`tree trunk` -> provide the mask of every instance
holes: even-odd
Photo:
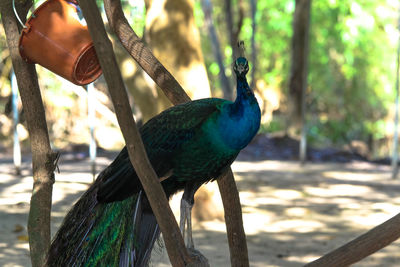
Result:
[[[202,0],[201,3],[204,15],[204,20],[209,32],[213,49],[214,55],[217,61],[220,70],[219,75],[220,80],[224,98],[229,100],[233,100],[233,91],[230,83],[225,73],[225,67],[223,61],[223,57],[221,51],[220,44],[214,25],[212,17],[212,4],[210,0]]]
[[[392,166],[392,178],[395,179],[397,178],[399,169],[398,166],[398,142],[399,142],[398,138],[399,110],[399,82],[400,52],[400,38],[399,36],[398,43],[397,51],[396,66],[396,81],[395,88],[396,92],[395,103],[395,115],[394,126],[393,145],[392,160],[391,164]],[[399,11],[398,30],[400,30],[400,5],[399,7]]]
[[[256,91],[256,81],[255,76],[257,64],[257,54],[255,41],[256,29],[257,24],[256,22],[257,2],[256,0],[250,0],[251,10],[252,27],[251,44],[251,59],[253,67],[252,66],[251,77],[251,82],[250,87],[254,90]]]
[[[51,151],[45,116],[45,112],[36,73],[35,66],[27,63],[20,57],[18,48],[19,36],[18,24],[12,8],[12,2],[3,0],[1,4],[1,16],[5,31],[13,66],[15,72],[28,127],[32,153],[33,181],[34,179],[28,222],[28,228],[30,251],[32,266],[42,266],[45,259],[50,242],[50,217],[52,194],[52,186],[54,182],[54,176],[55,162],[57,158],[57,154]],[[26,15],[28,10],[32,3],[31,1],[25,1],[18,4],[16,9],[24,11],[18,13],[23,19]]]
[[[301,128],[300,156],[301,162],[305,161],[306,142],[305,133],[306,135],[305,126],[305,96],[307,84],[308,62],[309,32],[310,18],[311,0],[296,0],[296,5],[293,17],[293,26],[292,49],[291,67],[289,89],[289,98],[291,102],[290,107],[291,107],[290,118],[291,126],[296,130]]]
[[[307,75],[308,39],[308,34],[310,15],[310,8],[311,0],[296,0],[296,5],[293,17],[293,32],[292,41],[291,66],[289,86],[289,91],[290,97],[293,107],[292,116],[299,121],[301,118],[301,103],[303,96],[303,90],[307,83]]]
[[[190,0],[146,0],[146,28],[145,37],[155,56],[171,73],[186,91],[190,98],[194,99],[210,97],[211,93],[202,53],[199,33],[194,21],[193,8],[194,1]],[[165,102],[162,106],[164,109],[170,102],[158,88],[161,93],[158,101]],[[212,194],[205,185],[198,190],[208,195]],[[206,207],[201,201],[197,201],[196,206],[201,209]]]
[[[211,94],[201,48],[200,37],[199,33],[194,21],[193,8],[194,0],[146,0],[146,30],[145,34],[147,42],[151,48],[156,58],[166,67],[182,86],[191,98],[195,99],[209,97]],[[163,96],[164,102],[168,100]]]
[[[239,40],[239,36],[241,28],[243,23],[244,13],[243,3],[242,0],[238,0],[238,12],[239,16],[237,21],[237,25],[235,28],[233,17],[234,19],[233,13],[234,13],[232,9],[232,1],[230,0],[225,0],[225,14],[227,30],[229,36],[228,37],[229,42],[232,49],[232,65],[236,59],[239,55],[239,50],[237,44]]]
[[[139,108],[140,112],[142,116],[141,118],[143,123],[147,121],[159,113],[163,110],[157,101],[158,93],[153,81],[148,81],[151,79],[146,79],[145,74],[142,69],[126,51],[118,41],[113,42],[114,50],[119,67],[120,67],[122,76],[126,85],[128,92],[133,96],[135,107]]]

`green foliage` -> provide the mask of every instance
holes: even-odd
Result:
[[[394,97],[395,63],[397,40],[397,1],[381,0],[354,1],[320,0],[312,2],[310,37],[308,89],[308,125],[310,141],[338,144],[343,144],[355,139],[366,140],[371,137],[378,139],[387,135],[388,112],[392,106]],[[280,88],[283,95],[287,95],[288,80],[290,75],[292,24],[295,0],[259,0],[257,4],[257,11],[256,15],[257,31],[255,36],[257,53],[257,62],[256,79],[262,79],[269,87]],[[213,12],[214,20],[219,35],[226,66],[230,69],[231,54],[225,22],[223,18],[224,8],[224,1],[213,1],[214,8]],[[218,74],[219,70],[215,62],[206,29],[202,29],[203,48],[212,86],[219,86]],[[244,3],[245,15],[240,37],[247,45],[246,53],[250,57],[250,42],[252,34],[249,3]],[[281,118],[275,118],[264,129],[268,131],[280,131],[284,126]],[[233,1],[234,21],[236,23],[238,15],[237,1]],[[285,107],[285,98],[283,98],[281,107]],[[198,3],[196,14],[200,14]],[[198,23],[199,27],[203,27],[202,23]]]
[[[122,6],[125,16],[127,17],[131,27],[132,27],[138,36],[142,36],[144,31],[145,25],[145,9],[144,2],[142,1],[138,1],[130,0],[128,1],[121,1]],[[101,5],[104,1],[100,1]]]
[[[330,119],[326,121],[318,120],[317,124],[320,128],[319,133],[330,138],[333,143],[342,143],[354,139],[364,140],[371,134],[375,137],[381,137],[384,133],[383,121],[393,100],[394,69],[396,44],[390,39],[390,35],[387,31],[396,25],[397,12],[394,7],[387,6],[386,1],[343,1],[324,0],[320,1],[313,1],[312,14],[309,81],[310,93],[310,112],[318,114],[324,114]]]
[[[273,120],[268,124],[261,125],[259,133],[275,132],[280,132],[285,130],[285,126],[284,124],[281,120],[275,119],[277,120]]]
[[[330,144],[344,144],[354,139],[365,140],[369,138],[379,139],[388,136],[388,123],[392,122],[394,95],[396,61],[398,2],[389,0],[360,0],[350,1],[328,0],[312,1],[307,107],[308,111],[308,134],[311,142]],[[295,0],[258,0],[257,5],[256,22],[257,26],[255,36],[257,55],[257,66],[255,76],[257,80],[262,80],[268,88],[280,88],[281,96],[287,96],[288,80],[290,76],[292,24]],[[221,96],[219,76],[220,71],[213,53],[200,2],[195,0],[194,9],[196,23],[200,29],[203,52],[211,85],[215,96]],[[225,17],[224,0],[213,0],[213,19],[221,47],[221,52],[224,58],[225,72],[231,79],[232,54]],[[122,4],[124,12],[135,31],[142,36],[145,23],[144,3],[140,1],[124,0]],[[246,42],[246,54],[250,59],[251,53],[252,21],[250,15],[250,1],[242,1],[244,12],[244,20],[239,38]],[[280,115],[262,128],[266,131],[282,131],[287,126]],[[49,93],[55,97],[73,97],[66,92],[58,90],[59,84],[55,82],[48,86]],[[232,0],[234,26],[237,25],[239,14],[239,0]],[[279,113],[284,115],[287,110],[286,97],[282,97]],[[0,51],[5,50],[4,33],[0,35]],[[0,71],[4,68],[5,58],[1,58]],[[36,7],[44,0],[35,0]],[[98,1],[98,5],[102,10],[102,1]]]
[[[258,61],[256,77],[262,78],[269,84],[273,86],[278,86],[285,88],[287,79],[289,74],[290,62],[290,46],[292,31],[292,13],[294,9],[294,1],[287,0],[285,1],[259,1],[257,5],[257,13],[256,18],[257,28],[256,37],[257,59]],[[252,32],[250,27],[251,21],[246,18],[241,37],[250,47],[250,40]]]

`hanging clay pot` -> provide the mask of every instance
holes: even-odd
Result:
[[[57,0],[48,0],[38,7],[33,13],[26,23],[21,35],[19,42],[19,48],[21,56],[28,62],[33,63],[37,63],[77,85],[85,85],[97,79],[102,73],[90,35],[85,22],[82,17],[78,6],[75,1]]]

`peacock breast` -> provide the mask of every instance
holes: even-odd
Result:
[[[211,139],[214,145],[230,150],[230,149],[239,151],[240,150],[247,146],[259,130],[261,116],[259,107],[257,103],[245,106],[235,113],[222,111],[214,120],[210,120],[209,125],[205,125],[209,130],[210,139]]]

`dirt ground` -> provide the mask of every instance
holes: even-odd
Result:
[[[233,166],[242,203],[244,224],[248,242],[250,266],[300,266],[345,243],[400,212],[400,181],[390,179],[390,167],[363,162],[341,163],[310,163],[303,167],[293,161],[236,161]],[[29,157],[23,161],[21,176],[15,176],[10,157],[0,156],[0,266],[30,266],[26,227],[32,183]],[[79,160],[75,156],[63,155],[59,165],[61,173],[57,175],[53,193],[52,232],[54,234],[71,205],[84,191],[92,180],[89,163],[86,159]],[[209,260],[211,266],[229,266],[229,255],[224,223],[220,220],[195,222],[194,237],[195,245]],[[400,242],[396,242],[353,266],[400,266]],[[154,254],[152,266],[169,266],[165,250]],[[110,157],[98,157],[98,171],[108,164]],[[175,211],[178,207],[179,199],[175,198],[171,203]],[[222,207],[218,199],[214,202],[216,207]]]

